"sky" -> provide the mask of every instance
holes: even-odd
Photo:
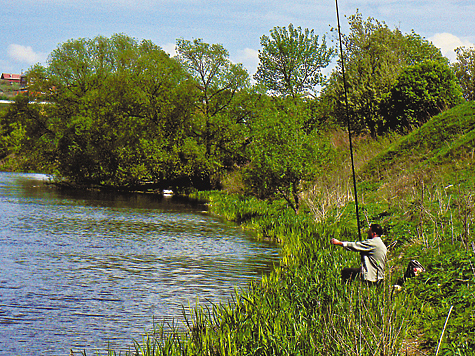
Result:
[[[286,27],[291,23],[296,27],[313,29],[320,38],[326,34],[328,44],[334,38],[329,29],[337,26],[336,7],[335,0],[276,0],[272,1],[256,0],[50,0],[0,0],[0,72],[19,74],[37,63],[47,65],[48,55],[62,43],[72,39],[93,38],[99,35],[109,37],[114,34],[121,33],[140,40],[144,39],[151,40],[173,56],[176,39],[190,40],[199,38],[210,44],[221,43],[229,52],[231,60],[236,63],[242,63],[252,76],[258,67],[258,56],[261,35],[268,35],[270,30],[276,26]],[[451,61],[455,60],[454,48],[462,46],[471,47],[475,42],[475,0],[450,1],[446,0],[339,0],[338,4],[342,31],[348,33],[348,24],[345,16],[350,16],[359,11],[364,19],[371,17],[387,24],[391,29],[398,28],[404,33],[413,31],[435,44]]]

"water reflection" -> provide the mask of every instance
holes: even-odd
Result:
[[[158,322],[180,317],[182,305],[194,304],[196,300],[216,302],[227,298],[235,287],[242,287],[268,270],[279,259],[277,246],[256,242],[239,228],[209,216],[205,211],[205,206],[184,200],[144,195],[118,194],[57,190],[43,184],[44,176],[0,173],[0,269],[0,355],[67,355],[70,349],[85,350],[90,354],[96,349],[104,349],[109,341],[116,350],[152,327],[153,319]]]

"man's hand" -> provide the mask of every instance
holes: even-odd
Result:
[[[331,244],[336,245],[342,246],[343,244],[342,242],[337,239],[333,238],[330,241]]]

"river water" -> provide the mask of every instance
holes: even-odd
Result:
[[[205,206],[175,197],[162,197],[154,195],[64,191],[45,184],[46,176],[35,174],[0,173],[0,356],[65,355],[85,351],[88,355],[105,354],[108,346],[117,351],[126,350],[155,324],[170,323],[182,324],[182,306],[215,303],[228,300],[235,288],[244,288],[252,280],[269,271],[274,263],[278,263],[279,251],[277,246],[257,241],[238,227],[206,214]]]

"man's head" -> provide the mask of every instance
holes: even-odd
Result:
[[[368,232],[368,236],[369,238],[373,238],[377,236],[381,236],[383,233],[382,227],[378,224],[371,224],[369,229]]]

